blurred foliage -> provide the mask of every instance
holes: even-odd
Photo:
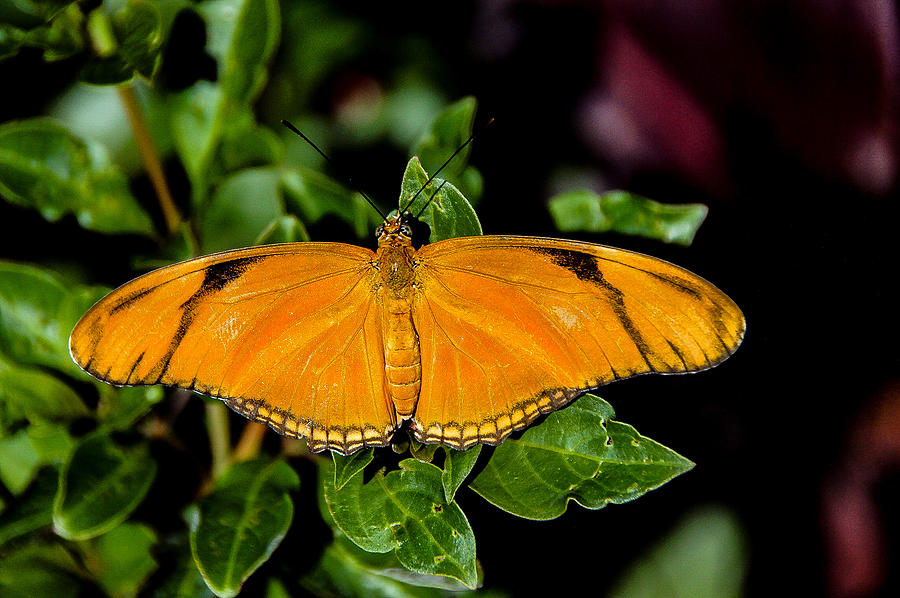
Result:
[[[113,388],[90,379],[68,358],[67,337],[79,316],[108,289],[83,283],[56,265],[0,264],[0,595],[70,595],[85,587],[112,596],[236,595],[255,571],[266,577],[267,596],[286,596],[296,586],[323,596],[433,596],[479,587],[482,577],[473,530],[455,497],[468,487],[507,512],[534,519],[558,518],[571,498],[590,509],[631,500],[691,468],[691,462],[615,420],[610,405],[590,395],[494,451],[457,451],[409,442],[411,456],[388,468],[370,450],[331,459],[298,452],[316,463],[320,478],[303,480],[304,488],[317,488],[321,513],[294,511],[300,480],[289,462],[297,447],[247,461],[232,460],[216,480],[211,477],[173,498],[185,521],[169,512],[137,518],[136,512],[155,508],[146,496],[173,491],[153,449],[161,439],[183,451],[195,443],[173,431],[175,413],[152,408],[185,400],[175,391],[164,403],[162,389]],[[327,151],[382,142],[412,156],[402,180],[398,207],[420,213],[434,240],[482,233],[473,205],[482,194],[482,176],[468,161],[468,147],[427,185],[428,176],[472,134],[477,102],[470,96],[449,104],[427,53],[404,52],[383,82],[350,80],[332,115],[316,110],[317,88],[342,64],[371,50],[373,32],[324,1],[226,0],[108,0],[98,3],[18,1],[0,3],[0,57],[10,60],[37,48],[45,61],[78,60],[81,81],[56,101],[55,117],[0,123],[0,196],[53,222],[73,215],[81,227],[97,234],[130,234],[135,239],[133,263],[157,265],[235,246],[309,240],[308,227],[327,217],[337,218],[362,239],[381,221],[347,178],[324,175],[322,156],[276,125],[278,117],[290,117]],[[699,207],[676,219],[650,200],[623,198],[625,203],[578,193],[555,199],[550,208],[561,229],[610,230],[687,243],[703,216]],[[154,157],[176,162],[187,176],[186,201],[158,208],[134,192],[140,152],[149,171]],[[277,550],[294,522],[304,527],[319,514],[332,532],[331,544],[320,546],[321,561],[303,573],[291,568],[292,555]],[[209,441],[229,443],[226,432],[211,425]],[[156,254],[146,255],[146,237],[158,242]],[[465,484],[482,456],[476,478]]]

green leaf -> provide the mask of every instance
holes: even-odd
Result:
[[[89,411],[80,398],[71,388],[53,376],[40,369],[16,364],[6,360],[0,353],[0,401],[6,403],[31,422],[44,421],[69,421],[89,415]]]
[[[260,233],[260,235],[254,240],[253,245],[258,245],[280,243],[288,243],[306,241],[310,240],[309,234],[303,224],[292,213],[275,219]]]
[[[417,460],[430,463],[434,460],[435,454],[440,445],[436,444],[425,444],[420,442],[409,432],[409,446],[411,455]]]
[[[34,28],[27,32],[24,44],[44,49],[43,58],[49,62],[65,59],[83,50],[87,45],[87,41],[82,33],[83,29],[84,16],[77,4],[72,3],[60,11],[45,25]],[[54,3],[58,7],[60,3]]]
[[[270,129],[257,123],[252,112],[248,110],[230,119],[229,125],[224,132],[218,154],[224,172],[232,172],[245,168],[260,166],[268,166],[280,163],[284,152],[283,140]]]
[[[696,232],[706,217],[709,208],[702,204],[662,204],[637,195],[621,191],[611,191],[601,195],[585,190],[574,190],[557,195],[549,200],[549,209],[556,225],[561,231],[614,232],[645,237],[683,245],[690,245]]]
[[[217,596],[235,596],[240,591],[242,583],[263,563],[269,558],[288,530],[293,514],[293,504],[288,492],[299,487],[299,479],[294,471],[283,461],[268,462],[256,460],[233,464],[218,481],[214,491],[188,510],[192,554],[205,581]]]
[[[90,542],[89,556],[94,558],[85,559],[88,567],[94,574],[101,587],[111,596],[123,597],[128,596],[136,596],[138,591],[152,572],[157,568],[157,564],[151,553],[153,547],[156,543],[156,535],[152,529],[145,525],[125,522]]]
[[[317,171],[299,166],[287,166],[282,171],[282,181],[285,190],[288,209],[297,214],[305,223],[314,223],[327,215],[336,215],[352,226],[358,237],[363,238],[370,236],[381,221],[378,215],[360,194],[347,189],[332,179]]]
[[[118,51],[128,65],[146,78],[152,78],[161,62],[160,52],[166,35],[164,19],[158,4],[144,0],[129,0],[121,9],[114,13],[112,20],[114,31],[119,44]]]
[[[260,168],[243,170],[227,178],[217,189],[203,213],[200,225],[201,245],[204,254],[240,247],[250,246],[269,227],[271,222],[284,214],[279,182],[279,173],[273,168]]]
[[[101,429],[108,430],[125,430],[150,410],[153,405],[161,401],[165,395],[163,387],[159,386],[143,387],[116,387],[106,384],[98,384],[100,398],[96,413],[101,421]]]
[[[28,429],[22,429],[12,435],[0,439],[0,480],[12,494],[17,495],[25,491],[37,474],[41,466],[41,460],[28,435]]]
[[[125,176],[111,164],[102,147],[74,136],[63,127],[47,118],[7,122],[0,126],[0,194],[9,201],[38,210],[46,220],[55,221],[68,213],[74,213],[82,227],[100,232],[154,234],[152,222],[131,193]]]
[[[400,470],[387,473],[379,472],[365,485],[361,471],[353,477],[338,492],[330,481],[334,479],[333,465],[326,460],[321,461],[320,483],[324,483],[324,499],[334,524],[355,544],[367,552],[385,553],[392,551],[404,568],[415,573],[446,576],[458,580],[473,589],[478,583],[475,555],[475,538],[466,518],[456,502],[446,502],[441,478],[442,470],[431,464],[410,459],[400,462]]]
[[[610,598],[661,598],[673,596],[689,596],[693,598],[736,598],[742,595],[743,582],[747,567],[747,561],[744,534],[734,515],[721,507],[712,506],[701,508],[685,517],[661,542],[628,569],[609,594]]]
[[[25,493],[17,497],[15,501],[0,517],[0,547],[10,540],[25,535],[42,528],[47,527],[52,523],[52,507],[58,483],[58,470],[49,467],[41,470],[34,482]]]
[[[334,489],[340,491],[350,479],[363,470],[374,458],[374,449],[370,448],[356,452],[349,456],[344,456],[332,451],[331,453],[334,467]]]
[[[425,210],[419,218],[428,224],[431,230],[429,243],[449,238],[482,234],[481,225],[474,210],[468,201],[456,187],[440,178],[435,178],[425,189],[418,193],[429,178],[417,157],[412,157],[403,176],[399,204],[401,210],[412,198],[417,197],[408,209],[409,213],[416,215],[427,204]]]
[[[157,466],[143,443],[128,448],[117,445],[107,435],[93,435],[82,440],[61,472],[59,487],[54,506],[53,521],[56,532],[67,539],[80,540],[91,538],[105,533],[120,524],[142,501],[154,478]]]
[[[448,503],[452,501],[458,489],[474,467],[482,449],[482,445],[478,444],[465,451],[459,451],[451,448],[443,447],[446,455],[442,476],[442,485],[445,499]]]
[[[76,596],[81,595],[78,580],[83,571],[67,548],[59,543],[49,544],[32,543],[24,545],[11,553],[5,553],[0,561],[0,595],[4,598],[31,598],[37,596]]]
[[[436,172],[471,135],[477,107],[477,101],[473,96],[468,96],[448,106],[437,115],[426,132],[422,135],[410,152],[418,157],[424,169],[429,172]],[[439,173],[441,177],[452,182],[471,198],[473,190],[479,197],[481,188],[480,176],[475,169],[467,167],[468,158],[471,152],[470,143]],[[474,173],[463,174],[471,169]]]
[[[498,447],[484,469],[468,486],[495,506],[520,517],[539,520],[553,519],[564,513],[570,499],[589,509],[599,509],[610,503],[619,504],[636,498],[692,468],[693,463],[657,442],[639,435],[632,426],[611,420],[614,414],[610,405],[598,397],[587,394],[570,406],[552,414],[540,425],[526,430],[519,439],[508,439]]]
[[[28,364],[49,366],[82,379],[88,378],[72,361],[68,353],[68,336],[80,317],[105,293],[105,288],[68,284],[51,272],[37,267],[0,261],[0,351],[17,362]]]
[[[341,596],[347,598],[435,598],[447,596],[447,591],[458,592],[469,589],[455,579],[440,576],[415,573],[405,570],[392,553],[376,554],[363,552],[338,531],[334,541],[326,549],[317,566],[300,580],[303,587],[317,596]]]
[[[154,584],[153,588],[148,594],[153,598],[211,598],[215,596],[204,581],[192,557],[187,533],[178,532],[169,535],[163,545],[159,547],[160,560],[174,564],[174,570],[170,570],[158,585]]]

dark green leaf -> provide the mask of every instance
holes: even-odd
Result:
[[[174,563],[174,569],[157,585],[148,594],[153,598],[211,598],[215,596],[204,581],[192,557],[187,533],[177,533],[169,536],[164,545],[159,547],[160,559],[170,563]]]
[[[374,449],[368,448],[357,452],[350,456],[344,456],[332,451],[331,453],[334,467],[334,489],[340,491],[349,480],[364,469],[374,458]]]
[[[282,140],[270,129],[255,122],[252,112],[248,111],[238,116],[234,116],[225,130],[219,150],[219,158],[224,172],[233,172],[240,169],[252,167],[274,165],[281,161],[284,149]]]
[[[0,60],[11,56],[17,53],[26,39],[26,32],[16,27],[6,24],[0,24]]]
[[[250,246],[269,227],[271,222],[284,214],[280,188],[278,170],[269,168],[243,170],[226,179],[217,189],[204,211],[200,225],[201,244],[203,253],[210,253],[240,247]]]
[[[706,216],[708,208],[701,204],[662,204],[640,196],[621,191],[612,191],[599,195],[591,191],[577,190],[560,194],[550,199],[549,208],[557,227],[562,231],[613,232],[642,236],[671,243],[690,245],[696,232]]]
[[[125,522],[90,542],[89,555],[94,558],[86,559],[87,566],[94,574],[101,587],[111,596],[135,596],[149,575],[157,568],[157,564],[150,551],[156,542],[156,534],[146,525]]]
[[[96,413],[101,421],[103,429],[122,430],[129,428],[133,423],[148,412],[152,406],[162,400],[164,396],[163,388],[159,386],[145,387],[114,387],[110,385],[98,384],[100,398]]]
[[[446,501],[451,502],[460,486],[472,470],[476,463],[482,449],[482,445],[478,444],[465,451],[459,451],[451,448],[443,447],[446,455],[442,476],[442,484]]]
[[[0,516],[0,547],[10,540],[48,526],[52,523],[52,509],[58,483],[58,470],[49,467],[41,470],[33,484],[29,487],[27,492],[16,498],[15,502]]]
[[[712,506],[699,509],[687,516],[661,542],[629,568],[610,594],[610,598],[663,598],[671,596],[689,596],[693,598],[737,598],[743,594],[742,589],[747,566],[744,534],[734,515],[721,507]]]
[[[94,85],[117,85],[128,81],[133,78],[133,67],[126,62],[125,58],[118,54],[115,54],[110,56],[93,58],[85,64],[79,72],[78,78],[82,81]]]
[[[146,78],[152,78],[160,62],[160,51],[164,40],[163,17],[156,3],[143,0],[130,0],[113,17],[113,25],[119,45],[118,51],[128,65]]]
[[[428,463],[407,459],[400,463],[400,470],[387,473],[379,472],[365,485],[361,471],[349,480],[339,492],[334,489],[332,463],[320,460],[321,480],[325,481],[324,498],[331,517],[340,530],[358,546],[368,552],[386,553],[392,550],[403,567],[415,573],[447,576],[458,580],[468,587],[475,587],[478,581],[475,558],[475,539],[466,517],[455,502],[446,502],[441,479],[442,470]]]
[[[498,447],[484,469],[468,487],[501,509],[524,518],[541,520],[552,519],[564,513],[569,500],[574,500],[586,508],[599,509],[610,503],[617,504],[632,500],[661,485],[693,467],[693,463],[655,441],[639,435],[632,426],[611,420],[614,414],[610,405],[598,397],[588,394],[572,405],[550,415],[541,425],[527,429],[519,439],[508,439]]]
[[[125,176],[111,164],[99,145],[87,143],[71,134],[63,127],[48,119],[33,119],[24,121],[12,121],[0,126],[0,194],[10,201],[38,210],[47,220],[55,221],[67,213],[74,213],[81,225],[87,229],[110,233],[138,233],[150,235],[154,233],[152,222],[131,194]]]
[[[0,353],[0,402],[5,402],[25,418],[32,422],[41,421],[68,421],[88,415],[89,411],[76,393],[62,381],[40,369],[16,364],[6,360]]]
[[[414,156],[408,163],[402,182],[399,205],[402,210],[414,196],[416,199],[407,211],[416,216],[427,202],[425,210],[419,218],[428,224],[431,230],[429,242],[455,237],[482,234],[481,225],[471,205],[456,187],[440,178],[435,178],[420,194],[419,191],[428,179],[428,175],[423,169],[418,159]]]
[[[53,596],[80,596],[78,578],[82,570],[69,551],[61,543],[43,544],[30,543],[10,553],[5,553],[0,560],[0,597],[5,598],[27,598]]]
[[[25,45],[33,46],[44,49],[43,60],[52,61],[61,60],[69,57],[79,52],[87,46],[87,41],[83,34],[84,15],[74,2],[56,14],[46,25],[33,28],[26,34]]]
[[[437,115],[426,133],[422,135],[410,152],[418,157],[424,169],[431,173],[436,172],[471,135],[478,101],[474,97],[468,96],[450,105]],[[442,179],[450,181],[469,194],[474,190],[464,184],[468,182],[476,182],[475,188],[480,190],[476,175],[462,176],[467,169],[467,161],[472,148],[469,143],[439,174]]]
[[[259,460],[233,464],[218,481],[213,492],[188,510],[192,555],[208,586],[219,596],[234,596],[240,591],[242,583],[264,562],[269,558],[289,528],[293,513],[293,504],[288,492],[299,487],[299,480],[295,472],[283,461],[266,462]]]
[[[99,287],[88,287],[64,282],[51,272],[36,267],[0,261],[0,350],[16,362],[48,366],[81,378],[88,379],[68,356],[68,336],[78,320],[106,291]]]
[[[60,467],[68,458],[75,446],[75,442],[70,435],[66,426],[56,423],[39,422],[31,425],[27,429],[27,433],[32,446],[41,464],[46,465],[51,464]]]
[[[353,226],[358,237],[363,238],[372,235],[375,228],[380,222],[380,217],[358,193],[350,191],[335,181],[320,172],[302,167],[286,167],[282,172],[282,178],[289,210],[295,213],[306,223],[313,223],[330,214],[336,215]]]
[[[78,446],[61,472],[59,487],[54,506],[54,527],[58,534],[68,539],[87,539],[103,534],[120,524],[137,506],[143,499],[153,480],[156,472],[156,462],[150,457],[146,445],[140,444],[127,448],[116,445],[108,436],[96,435],[85,438]]]
[[[309,234],[301,222],[292,213],[275,219],[266,227],[254,241],[253,245],[300,242],[310,240]]]

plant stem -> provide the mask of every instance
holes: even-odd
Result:
[[[217,400],[205,400],[206,414],[206,423],[209,437],[212,456],[211,476],[212,480],[218,479],[230,463],[230,438],[228,412],[224,404]]]
[[[142,113],[136,93],[132,85],[119,85],[117,89],[131,126],[143,164],[153,186],[164,217],[168,233],[173,234],[179,227],[181,218],[166,181],[159,156]]]
[[[250,459],[258,455],[267,428],[264,424],[248,421],[245,426],[241,436],[232,454],[232,460],[236,462]]]

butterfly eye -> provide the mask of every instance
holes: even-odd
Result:
[[[411,228],[407,225],[404,225],[400,227],[400,234],[406,237],[412,237],[412,232]]]
[[[381,237],[383,233],[384,230],[383,225],[379,225],[376,229],[375,234],[376,237]]]

